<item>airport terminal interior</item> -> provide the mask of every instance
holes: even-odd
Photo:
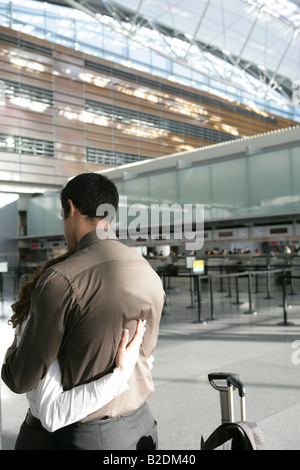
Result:
[[[61,219],[60,192],[69,179],[81,173],[98,172],[114,181],[120,193],[120,205],[114,221],[114,229],[119,239],[145,257],[161,278],[166,294],[152,373],[156,389],[149,402],[158,423],[159,450],[200,450],[201,434],[206,439],[221,422],[220,393],[211,386],[207,374],[218,372],[238,374],[245,387],[246,417],[259,425],[270,448],[276,450],[298,450],[300,446],[300,37],[300,0],[129,0],[125,3],[113,0],[57,0],[42,2],[35,0],[0,0],[0,351],[2,360],[13,339],[13,331],[8,322],[13,301],[17,298],[21,276],[33,272],[47,260],[66,251]],[[12,450],[20,427],[28,408],[27,396],[13,394],[1,380],[0,445],[1,450]],[[235,421],[240,417],[240,396],[234,391]]]

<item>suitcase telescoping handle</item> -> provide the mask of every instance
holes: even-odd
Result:
[[[246,420],[245,402],[245,388],[238,374],[221,372],[214,373],[208,374],[208,379],[213,388],[214,388],[220,392],[221,416],[221,422],[234,422],[233,392],[237,388],[240,397],[241,409],[241,420],[244,421]]]
[[[240,376],[238,374],[221,372],[216,372],[218,373],[214,373],[208,374],[208,378],[211,384],[215,389],[219,390],[224,388],[224,385],[219,385],[214,381],[219,380],[225,380],[227,384],[226,388],[231,385],[238,390],[240,398],[245,396],[245,388],[243,384],[240,380]]]

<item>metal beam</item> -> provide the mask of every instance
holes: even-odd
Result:
[[[298,34],[298,30],[294,30],[294,31],[283,53],[278,63],[276,70],[275,70],[271,79],[269,83],[269,85],[272,89],[272,87],[275,82],[277,73],[281,64],[284,59],[287,52],[292,43],[297,36]]]
[[[204,19],[205,15],[210,4],[211,0],[208,0],[206,4],[203,12],[201,16],[194,32],[193,37],[190,42],[190,45],[188,49],[184,58],[186,60],[189,54],[192,45],[195,45],[195,40],[198,32]]]
[[[257,13],[256,17],[249,31],[241,49],[239,55],[236,60],[236,62],[234,65],[231,76],[232,76],[237,65],[239,65],[242,58],[242,55],[249,41],[255,27],[259,18],[261,11],[264,6],[264,4],[262,4],[259,9]]]
[[[137,18],[139,14],[140,10],[144,0],[140,0],[138,7],[132,20],[131,25],[131,32],[133,28],[136,23]]]

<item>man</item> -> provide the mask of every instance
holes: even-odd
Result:
[[[9,350],[6,356],[6,363],[2,369],[2,378],[11,390],[17,393],[24,393],[35,387],[53,361],[58,358],[61,371],[63,388],[67,390],[111,372],[114,366],[114,360],[122,331],[126,328],[134,333],[136,321],[141,318],[147,320],[147,327],[137,364],[129,382],[129,389],[114,399],[107,405],[78,423],[56,431],[56,449],[128,449],[155,448],[157,444],[156,424],[146,400],[154,390],[148,360],[156,344],[164,297],[161,280],[144,259],[134,251],[119,242],[109,226],[106,218],[99,219],[96,215],[99,207],[106,205],[118,209],[118,192],[113,182],[99,174],[90,173],[78,175],[67,183],[61,194],[62,213],[64,233],[70,255],[66,260],[51,267],[41,277],[32,294],[30,318],[18,348]],[[27,417],[29,426],[33,423]]]

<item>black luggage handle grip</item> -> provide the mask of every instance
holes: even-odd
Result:
[[[239,378],[233,375],[229,375],[227,378],[227,381],[228,385],[231,384],[236,388],[238,389],[239,395],[240,397],[244,397],[245,395],[245,388],[243,384],[239,379]]]
[[[227,387],[231,385],[238,389],[239,394],[240,398],[245,396],[245,388],[243,384],[240,380],[238,374],[219,372],[215,373],[212,373],[208,374],[208,378],[214,389],[221,390],[225,388],[221,386],[219,386],[213,381],[218,380],[226,380]]]

